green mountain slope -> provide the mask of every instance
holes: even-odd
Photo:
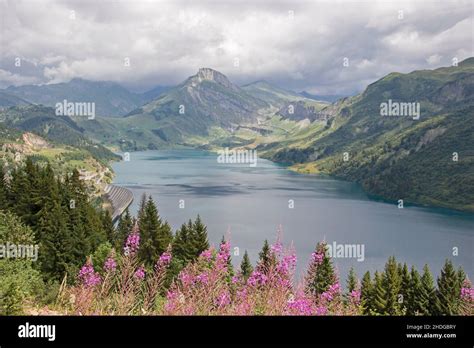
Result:
[[[31,104],[27,101],[23,99],[0,90],[0,109],[9,108],[7,107],[15,106],[27,105]]]
[[[13,107],[0,112],[0,119],[4,121],[2,123],[5,127],[16,129],[22,131],[32,132],[45,138],[50,142],[60,144],[72,146],[83,150],[105,164],[112,160],[118,159],[119,157],[103,146],[92,141],[84,134],[84,129],[77,124],[74,120],[66,116],[56,116],[53,108],[37,105],[22,107]]]
[[[268,107],[267,103],[254,97],[239,87],[233,84],[222,74],[212,69],[201,68],[196,75],[190,77],[180,85],[169,90],[156,99],[127,115],[129,124],[139,127],[143,125],[148,125],[147,129],[149,130],[164,142],[174,143],[183,141],[185,135],[207,135],[211,127],[216,126],[230,129],[238,124],[256,121],[259,109]]]
[[[259,149],[263,155],[277,161],[294,164],[294,169],[303,172],[323,172],[361,183],[368,192],[392,200],[403,199],[407,202],[435,205],[465,210],[474,211],[474,58],[469,58],[455,67],[418,71],[407,74],[392,73],[372,84],[359,96],[344,99],[322,111],[331,115],[325,127],[312,128],[304,136],[300,130],[288,136],[284,141],[260,145]],[[380,105],[390,100],[397,102],[411,102],[420,103],[420,120],[402,116],[381,116]],[[452,160],[455,152],[460,156],[457,162]],[[344,152],[348,157],[344,161]]]
[[[105,116],[120,116],[128,113],[143,104],[143,97],[133,93],[116,83],[111,82],[91,81],[75,78],[69,82],[63,83],[44,85],[28,85],[16,87],[10,87],[3,91],[33,103],[53,107],[58,103],[62,103],[64,99],[70,102],[95,102],[96,115]]]

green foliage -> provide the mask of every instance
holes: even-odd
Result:
[[[11,315],[22,314],[25,301],[34,297],[41,289],[43,285],[41,277],[39,272],[33,268],[33,259],[17,258],[0,258],[0,315]],[[7,243],[19,245],[34,245],[35,242],[32,230],[24,225],[19,218],[12,214],[7,212],[0,211],[0,243],[3,247]]]
[[[128,207],[120,217],[117,226],[115,238],[111,240],[116,250],[122,250],[124,246],[126,239],[128,235],[131,231],[134,223],[131,216]]]
[[[313,258],[308,270],[306,278],[306,291],[312,294],[316,295],[320,295],[324,292],[328,290],[331,285],[335,283],[337,279],[331,259],[328,255],[328,250],[326,242],[318,243],[315,249],[314,255],[319,255],[322,257],[321,261],[317,261]]]
[[[460,300],[459,296],[462,283],[459,282],[458,275],[451,261],[447,259],[441,271],[441,275],[437,280],[438,289],[436,293],[436,303],[435,301],[436,314],[441,315],[453,315],[457,314],[459,310]]]
[[[243,257],[240,267],[241,274],[244,280],[246,281],[252,273],[253,272],[253,268],[248,255],[247,250],[246,250]]]
[[[347,284],[347,289],[348,293],[349,293],[356,289],[357,283],[357,278],[353,267],[351,267],[348,275]]]
[[[373,308],[373,296],[374,292],[373,290],[373,286],[370,273],[368,270],[364,275],[362,279],[361,286],[361,301],[362,309],[363,313],[367,315],[371,313],[371,308]]]
[[[157,208],[153,200],[150,196],[143,208],[138,221],[140,233],[141,241],[140,240],[141,246],[139,252],[139,259],[148,266],[151,267],[155,264],[159,257],[167,248],[171,243],[173,238],[170,226],[167,222],[163,222],[159,216]]]
[[[92,254],[99,244],[107,240],[107,230],[110,226],[109,221],[91,205],[86,189],[80,178],[77,170],[61,178],[55,175],[50,165],[42,166],[33,163],[28,157],[25,164],[10,171],[10,183],[6,191],[6,205],[8,210],[20,217],[23,222],[30,227],[41,248],[39,259],[40,268],[45,278],[60,281],[66,273],[74,276],[86,256]]]

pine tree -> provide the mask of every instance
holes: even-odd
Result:
[[[406,309],[407,307],[406,314],[409,315],[415,315],[423,313],[423,307],[422,305],[423,301],[422,292],[423,286],[418,272],[413,265],[410,274],[410,279],[408,287],[409,289],[406,301]]]
[[[188,224],[182,224],[181,229],[177,230],[172,245],[173,257],[182,261],[183,267],[188,263],[193,260],[194,254],[194,250],[192,250],[190,235],[189,226],[193,226],[190,219]]]
[[[203,224],[201,220],[200,215],[198,215],[192,227],[191,238],[192,244],[192,248],[194,255],[194,259],[198,257],[201,253],[209,248],[209,245],[207,233],[207,227]]]
[[[391,256],[387,261],[383,275],[382,285],[386,293],[385,302],[386,300],[386,308],[382,313],[392,315],[401,315],[401,310],[399,300],[400,291],[401,287],[401,280],[399,271],[398,266],[396,262],[395,257]]]
[[[305,284],[306,292],[317,296],[328,290],[331,285],[335,283],[337,279],[334,270],[331,259],[327,254],[327,246],[325,242],[317,244],[315,251],[312,255],[312,259],[305,279]]]
[[[146,194],[147,193],[143,193],[140,200],[139,207],[137,215],[138,222],[141,219],[145,212],[145,210],[148,198]],[[151,199],[151,195],[149,198]]]
[[[435,301],[436,313],[439,315],[454,315],[458,314],[459,306],[459,296],[461,287],[458,280],[458,276],[451,261],[447,259],[441,271],[441,275],[437,280],[438,289],[436,293],[436,303]]]
[[[107,239],[110,243],[112,245],[115,241],[117,236],[116,235],[116,231],[110,214],[108,210],[104,210],[101,214],[102,223],[103,229],[104,230],[107,237]]]
[[[410,271],[409,273],[408,267],[406,263],[404,263],[402,267],[400,263],[399,265],[399,275],[401,279],[400,289],[400,293],[402,302],[400,305],[401,309],[406,311],[408,307],[408,303],[409,299],[412,295],[412,290],[410,286],[411,282]]]
[[[162,222],[155,204],[152,198],[149,197],[139,221],[139,227],[141,238],[141,246],[139,250],[139,257],[145,264],[151,267],[155,264],[159,257],[167,248],[172,241],[173,238],[169,224],[166,222]]]
[[[351,267],[348,274],[347,285],[347,289],[348,293],[350,293],[354,290],[356,289],[357,283],[357,278],[353,267]]]
[[[241,274],[244,280],[247,281],[247,280],[253,271],[253,268],[248,255],[247,251],[246,249],[240,266]]]
[[[117,226],[116,237],[114,241],[113,242],[113,246],[114,246],[116,250],[122,250],[124,246],[127,237],[131,231],[133,226],[133,221],[128,208],[127,208],[124,213],[120,216]]]
[[[369,271],[367,271],[364,275],[362,279],[361,288],[361,304],[363,309],[363,313],[367,315],[370,314],[373,309],[373,301],[372,297],[373,293],[373,285],[371,280],[371,276]]]
[[[423,273],[421,279],[421,287],[418,298],[420,311],[420,314],[425,315],[431,315],[435,313],[434,305],[436,293],[435,292],[434,281],[431,273],[429,269],[428,265],[425,264],[423,268]]]
[[[374,282],[372,292],[372,302],[373,312],[376,314],[386,314],[387,302],[387,293],[384,287],[383,282],[383,276],[377,270],[374,275]]]

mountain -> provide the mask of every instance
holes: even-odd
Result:
[[[116,83],[112,82],[91,81],[77,78],[65,83],[42,85],[28,85],[15,87],[11,86],[1,92],[10,94],[36,104],[54,107],[58,103],[62,103],[64,99],[70,102],[95,102],[95,109],[96,115],[105,116],[122,116],[142,105],[144,97],[133,93]]]
[[[0,90],[0,109],[7,108],[13,106],[29,105],[30,103],[27,101],[14,95],[9,94],[5,92],[2,90]]]
[[[360,183],[369,193],[394,201],[402,199],[406,202],[441,206],[474,212],[474,58],[469,58],[456,66],[430,70],[415,71],[408,74],[392,73],[368,86],[364,92],[357,96],[343,99],[323,110],[329,117],[326,125],[312,127],[301,131],[297,130],[287,136],[284,140],[260,145],[258,148],[263,156],[279,162],[292,163],[295,170],[307,173],[322,172]],[[421,117],[381,116],[381,106],[390,101],[397,103],[419,103]]]
[[[0,118],[4,127],[15,130],[25,132],[32,132],[46,139],[54,144],[69,145],[85,151],[97,159],[105,164],[109,161],[118,159],[119,157],[103,146],[92,141],[85,134],[84,129],[77,124],[73,119],[67,116],[56,116],[54,108],[39,105],[32,105],[24,107],[12,107],[8,109],[0,111]]]
[[[245,91],[255,97],[265,101],[269,104],[279,108],[281,108],[285,103],[305,99],[301,95],[281,88],[273,85],[264,80],[260,80],[243,86],[242,87]]]
[[[145,104],[155,99],[165,92],[172,88],[172,86],[157,86],[145,92],[140,94],[140,97],[142,101],[142,104]]]
[[[343,98],[347,96],[343,95],[318,95],[312,94],[306,91],[303,91],[299,93],[298,94],[306,98],[315,100],[319,101],[323,101],[332,103],[337,101],[338,100]]]
[[[208,68],[200,68],[196,75],[191,76],[179,85],[167,91],[157,98],[127,115],[128,123],[149,131],[165,142],[181,142],[186,135],[192,135],[207,136],[211,127],[221,127],[227,129],[231,129],[242,123],[252,123],[257,121],[260,110],[269,106],[266,102],[253,96],[243,89],[232,83],[221,73]]]

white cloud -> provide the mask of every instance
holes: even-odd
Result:
[[[78,77],[95,80],[110,80],[119,82],[131,87],[145,87],[178,83],[204,66],[220,70],[239,84],[259,79],[267,79],[283,87],[299,90],[305,89],[320,93],[353,93],[362,89],[366,84],[392,71],[404,72],[450,64],[453,56],[461,60],[473,55],[472,40],[472,6],[470,0],[460,0],[455,3],[438,1],[381,1],[374,3],[363,1],[284,1],[280,2],[258,1],[106,1],[102,2],[45,0],[45,1],[6,0],[0,3],[0,8],[4,15],[1,27],[0,68],[11,72],[12,76],[0,75],[0,85],[40,78],[38,82],[55,83]],[[23,57],[32,63],[19,70],[13,70],[13,57]],[[342,57],[349,57],[350,67],[342,67]],[[122,64],[127,56],[130,60],[130,68]],[[234,59],[239,58],[239,68],[234,67]],[[76,19],[71,19],[72,10]]]

